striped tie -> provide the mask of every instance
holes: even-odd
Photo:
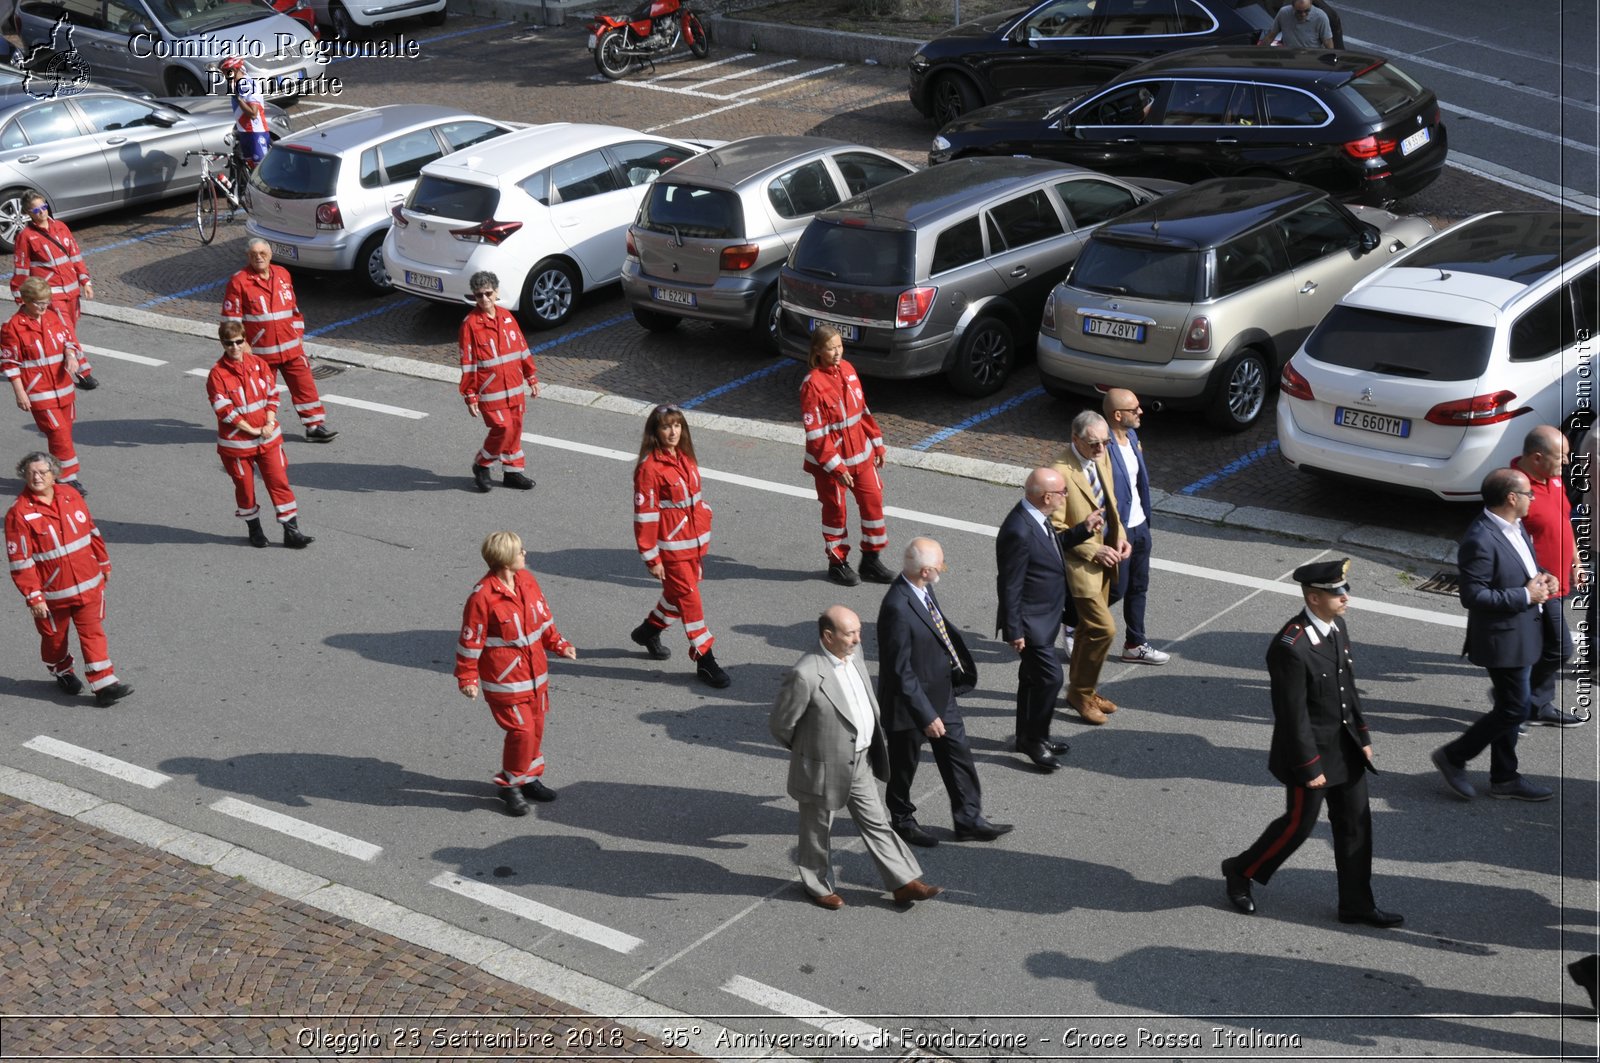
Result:
[[[1104,508],[1105,497],[1095,462],[1091,462],[1084,467],[1091,492],[1094,498],[1096,509]]]
[[[944,620],[930,593],[925,595],[925,604],[936,629],[948,652],[953,663],[959,665],[959,659]]]

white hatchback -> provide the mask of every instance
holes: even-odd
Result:
[[[1354,288],[1325,317],[1282,371],[1277,422],[1282,457],[1303,470],[1344,476],[1427,492],[1448,500],[1477,499],[1483,476],[1520,453],[1525,434],[1540,423],[1569,428],[1594,410],[1596,330],[1600,328],[1600,217],[1554,212],[1494,212],[1469,219],[1412,248]]]
[[[683,142],[614,126],[555,123],[520,130],[428,164],[405,202],[397,208],[382,253],[394,289],[465,308],[470,305],[469,278],[480,269],[499,277],[502,305],[519,313],[526,327],[540,330],[557,326],[571,317],[581,293],[618,280],[625,255],[626,233],[651,182],[663,171],[721,141]]]

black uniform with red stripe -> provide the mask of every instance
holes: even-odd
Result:
[[[1371,825],[1366,773],[1374,770],[1362,750],[1370,744],[1360,706],[1347,630],[1343,618],[1335,617],[1329,635],[1320,634],[1304,610],[1274,635],[1266,656],[1275,722],[1268,764],[1271,774],[1286,786],[1286,810],[1238,860],[1239,873],[1263,885],[1312,832],[1325,801],[1333,833],[1341,912],[1362,913],[1376,908],[1370,885],[1372,860]],[[1305,785],[1321,775],[1326,782],[1315,789]]]

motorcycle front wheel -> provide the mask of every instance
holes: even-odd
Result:
[[[688,13],[684,19],[684,32],[693,55],[703,59],[709,54],[709,42],[703,25],[696,14]]]
[[[616,28],[607,32],[598,39],[594,51],[595,65],[600,73],[608,79],[617,80],[627,75],[633,64],[632,58],[624,54],[625,44],[623,29]]]

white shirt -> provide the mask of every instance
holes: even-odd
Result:
[[[1522,530],[1520,521],[1515,523],[1509,522],[1486,508],[1485,513],[1497,527],[1513,548],[1524,565],[1528,578],[1531,579],[1538,575],[1538,569],[1530,551],[1527,540]],[[1528,603],[1532,602],[1531,593],[1524,590],[1528,595]]]
[[[1325,638],[1329,638],[1334,626],[1330,622],[1324,621],[1318,617],[1308,607],[1304,613],[1315,632]]]
[[[1130,498],[1129,511],[1123,524],[1126,529],[1134,528],[1145,522],[1146,516],[1137,488],[1138,472],[1138,458],[1131,441],[1126,443],[1117,443],[1113,435],[1113,444],[1116,449],[1118,458],[1124,467],[1130,487]]]
[[[1056,535],[1050,522],[1050,516],[1032,505],[1025,497],[1022,503],[1026,511],[1053,541]]]
[[[866,750],[871,742],[875,724],[875,716],[872,710],[870,698],[859,670],[850,660],[837,657],[822,644],[823,653],[833,669],[835,677],[845,692],[847,713],[856,729],[855,750],[859,752]]]

